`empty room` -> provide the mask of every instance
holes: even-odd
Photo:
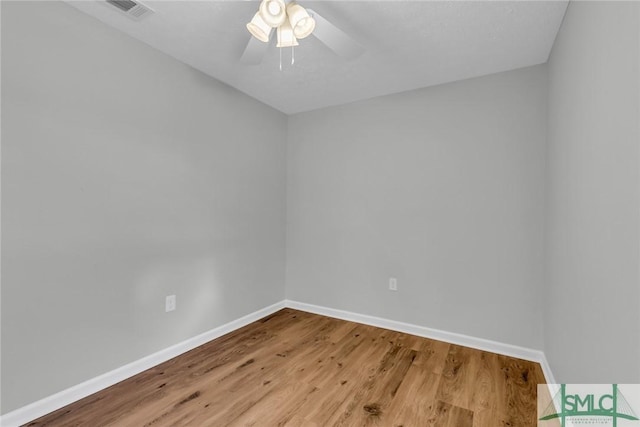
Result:
[[[0,426],[274,426],[491,427],[640,426],[640,1],[533,1],[49,0],[33,1],[1,0],[1,267]]]

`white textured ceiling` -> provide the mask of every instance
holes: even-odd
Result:
[[[154,14],[137,23],[101,1],[69,2],[72,6],[285,113],[290,114],[423,87],[529,66],[546,62],[567,6],[567,1],[310,1],[298,0],[301,5],[313,9],[351,36],[366,48],[365,53],[356,59],[344,60],[312,36],[300,41],[300,45],[295,51],[295,65],[289,65],[290,49],[283,49],[283,70],[279,71],[279,50],[272,43],[261,64],[252,66],[240,64],[240,58],[250,36],[244,26],[257,10],[258,1],[147,1],[142,2],[155,10]]]

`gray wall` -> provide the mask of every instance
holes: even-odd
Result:
[[[640,383],[640,324],[639,237],[639,100],[640,89],[639,46],[639,3],[571,2],[549,61],[548,162],[548,291],[545,301],[545,351],[558,381],[580,383]]]
[[[544,173],[546,126],[546,70],[543,65],[291,116],[288,135],[287,218],[287,297],[299,301],[358,312],[533,348],[542,348],[540,301],[543,290]],[[387,290],[389,276],[398,277],[398,293]]]
[[[286,116],[144,45],[60,2],[2,2],[2,350],[2,409],[5,413],[283,299],[284,293],[285,160]],[[177,312],[164,313],[164,297],[169,294],[177,294]]]

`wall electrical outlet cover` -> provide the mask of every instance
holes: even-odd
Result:
[[[393,277],[389,279],[389,290],[393,291],[397,291],[397,279]]]
[[[174,311],[176,308],[176,297],[175,295],[171,295],[166,297],[165,304],[165,311],[167,312]]]

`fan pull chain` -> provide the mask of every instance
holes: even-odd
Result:
[[[292,45],[292,52],[291,61],[291,65],[294,65],[295,60],[294,55],[294,48]]]
[[[279,51],[280,56],[279,67],[280,71],[282,71],[282,49],[280,46]]]

